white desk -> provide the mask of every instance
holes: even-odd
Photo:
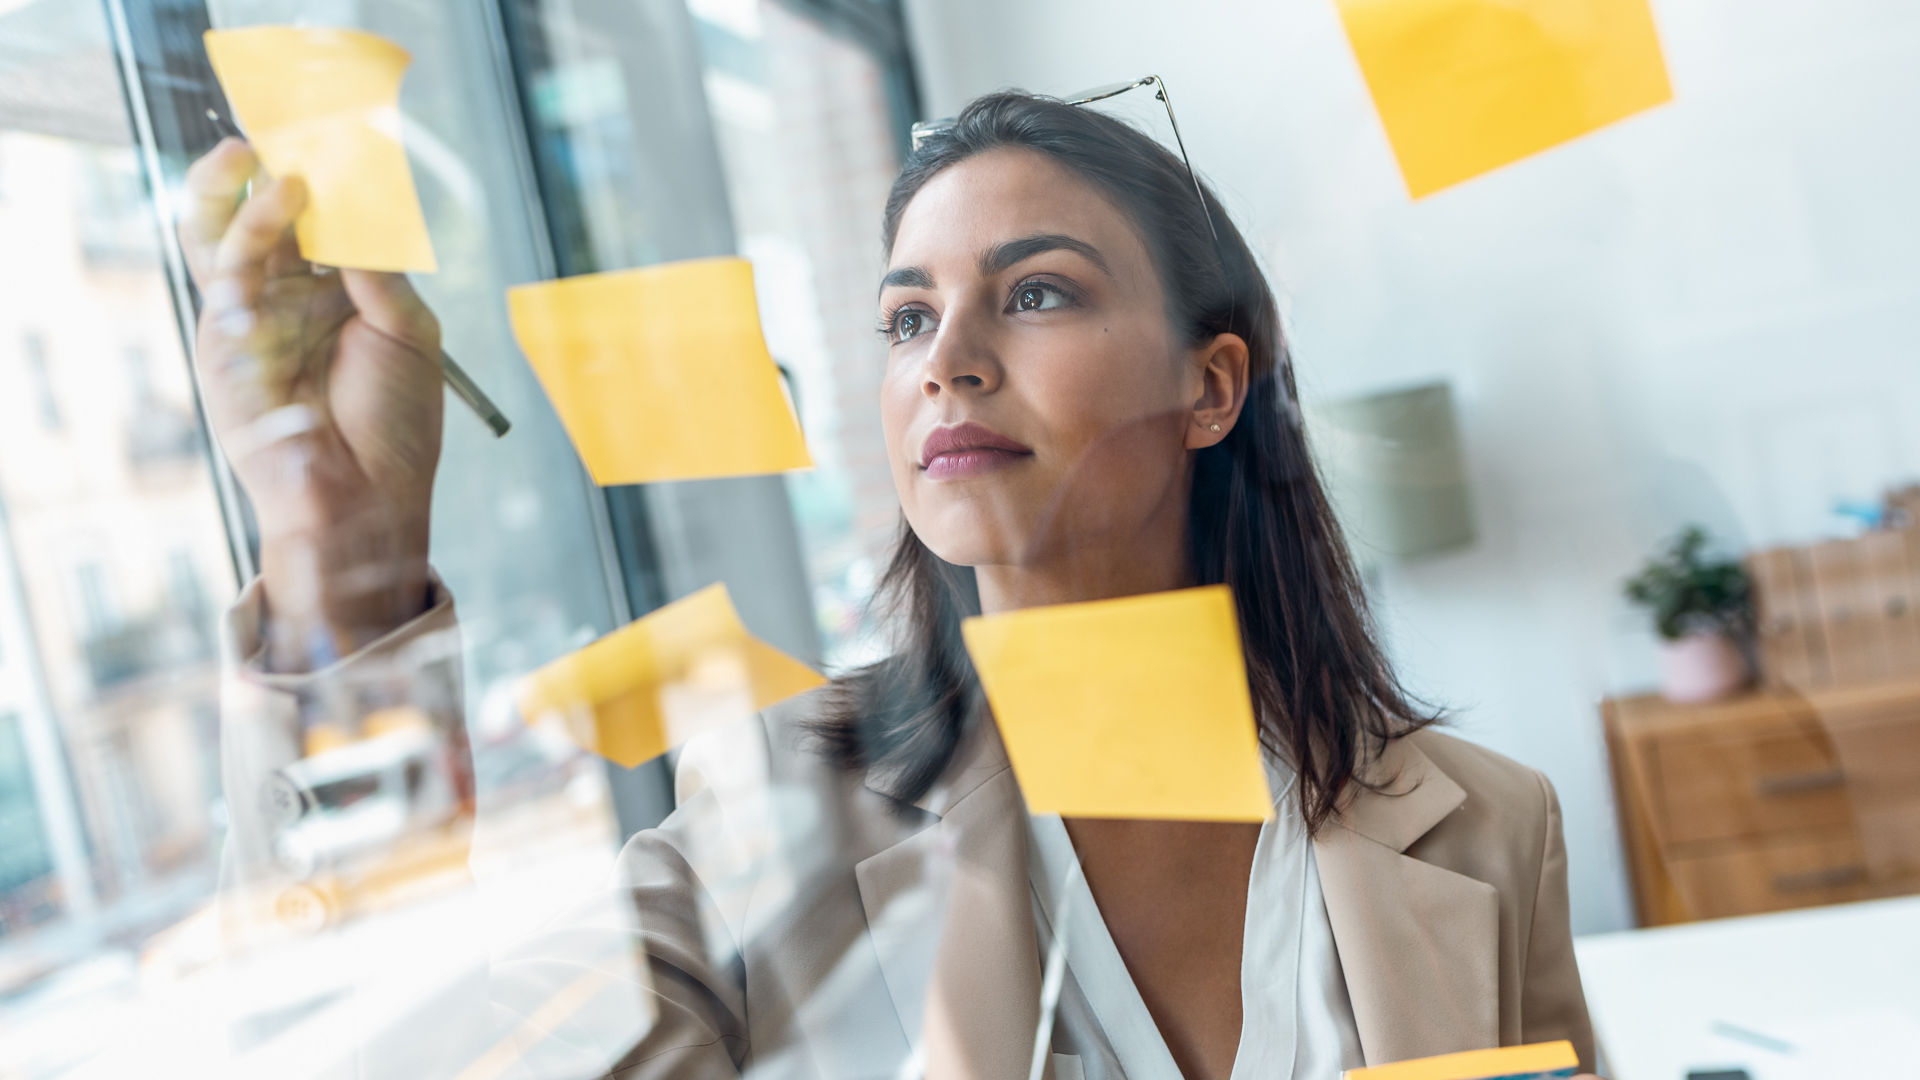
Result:
[[[1920,1077],[1920,896],[1577,938],[1576,951],[1609,1080],[1683,1080],[1689,1069],[1743,1067],[1757,1080],[1915,1080]],[[1749,1040],[1718,1025],[1728,1025],[1769,1038]]]

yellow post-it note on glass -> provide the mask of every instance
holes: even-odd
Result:
[[[809,467],[812,462],[761,332],[749,262],[725,257],[685,261],[514,287],[507,294],[514,333],[596,483],[607,485],[770,473]]]
[[[715,584],[669,604],[524,677],[516,689],[519,714],[526,722],[557,721],[579,745],[630,769],[677,746],[707,727],[733,721],[822,684],[827,680],[802,663],[752,637],[735,612],[724,584]]]
[[[1648,0],[1335,0],[1410,192],[1415,199],[1554,146],[1671,99],[1671,87]]]
[[[294,229],[302,256],[321,265],[387,271],[435,271],[436,260],[402,142],[398,91],[411,57],[405,49],[377,35],[352,30],[265,26],[205,32],[204,41],[210,62],[241,126],[266,170],[276,176],[300,175],[308,187],[309,201]]]
[[[1578,1066],[1578,1057],[1570,1041],[1562,1041],[1474,1051],[1404,1061],[1376,1067],[1347,1070],[1343,1075],[1346,1080],[1542,1080],[1575,1076]]]
[[[1224,585],[1125,598],[1027,609],[964,620],[963,634],[1031,812],[1106,818],[1255,821],[1273,817],[1231,593]]]

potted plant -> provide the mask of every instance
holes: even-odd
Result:
[[[1628,599],[1652,610],[1656,630],[1663,640],[1662,692],[1671,702],[1696,703],[1720,699],[1748,685],[1751,671],[1739,643],[1753,630],[1754,614],[1751,582],[1740,561],[1707,557],[1708,533],[1698,526],[1689,526],[1624,586]]]

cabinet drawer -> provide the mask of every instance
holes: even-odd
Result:
[[[1910,890],[1919,880],[1904,888],[1871,879],[1860,844],[1852,830],[1841,828],[1800,837],[1742,846],[1718,853],[1669,859],[1667,866],[1676,890],[1694,918],[1718,918],[1853,901]]]
[[[1841,770],[1846,774],[1848,791],[1858,809],[1879,811],[1891,805],[1920,800],[1920,700],[1877,701],[1864,694],[1854,700],[1840,702],[1824,708],[1819,715]]]
[[[1817,722],[1784,719],[1745,731],[1710,730],[1667,735],[1651,741],[1648,751],[1655,806],[1653,828],[1664,845],[1671,846],[1753,837],[1813,827],[1849,825],[1853,820],[1847,773],[1824,728]]]

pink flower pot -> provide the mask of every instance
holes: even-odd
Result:
[[[1702,631],[1689,634],[1679,640],[1665,642],[1661,657],[1662,695],[1670,701],[1682,704],[1705,703],[1726,697],[1748,686],[1750,674],[1745,658],[1727,635],[1713,631]]]

